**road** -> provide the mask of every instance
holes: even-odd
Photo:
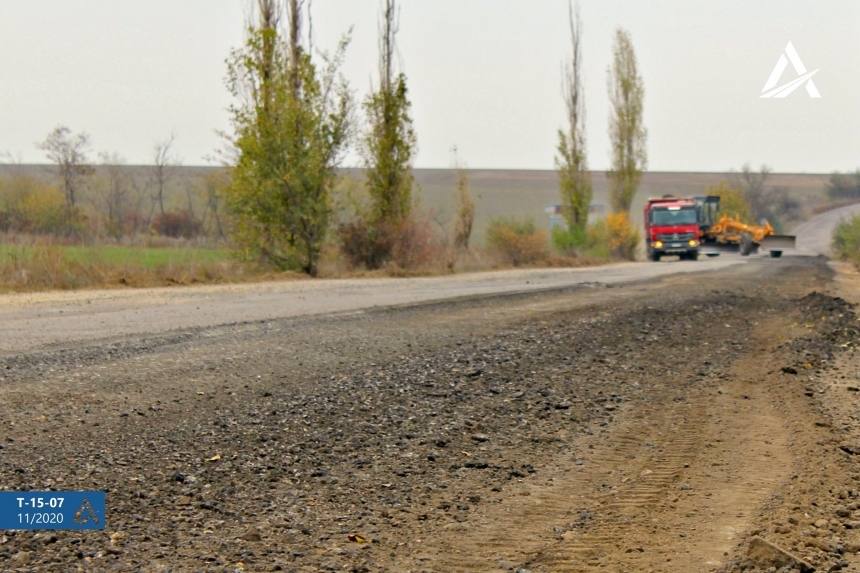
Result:
[[[86,341],[103,341],[159,334],[181,330],[319,314],[358,311],[371,308],[474,296],[555,289],[595,283],[611,285],[701,271],[715,271],[745,263],[745,259],[728,253],[716,258],[693,262],[631,263],[576,269],[530,269],[405,279],[363,279],[274,282],[240,285],[0,295],[0,356],[31,352],[40,349],[79,345]],[[858,212],[860,205],[854,205],[822,214],[797,228],[799,254],[827,253],[832,228],[848,213]]]
[[[815,254],[826,254],[830,252],[833,230],[840,221],[860,213],[860,204],[855,204],[825,212],[803,223],[792,231],[798,237],[797,246],[799,251]]]
[[[317,314],[352,312],[375,307],[409,304],[473,296],[563,288],[597,283],[611,285],[672,275],[722,269],[746,262],[739,257],[728,256],[694,262],[629,263],[579,269],[536,269],[501,271],[436,277],[289,281],[241,285],[27,294],[0,295],[0,356],[27,352],[59,345],[163,333],[182,329],[199,328]]]
[[[860,300],[860,281],[839,280],[820,258],[788,253],[781,259],[728,255],[693,262],[629,263],[579,269],[532,269],[414,279],[310,280],[244,285],[17,295],[0,297],[0,484],[13,491],[58,489],[108,491],[107,529],[100,532],[0,532],[0,562],[7,571],[259,571],[397,573],[608,572],[777,571],[783,555],[763,557],[747,550],[755,534],[791,553],[797,571],[859,570],[860,561],[860,495],[856,488],[860,455],[860,352],[856,310],[842,299]],[[839,219],[828,215],[801,233],[801,242],[814,234]]]
[[[483,573],[728,572],[775,571],[781,566],[772,555],[752,567],[747,549],[752,531],[812,565],[794,571],[856,571],[860,561],[858,456],[847,454],[860,444],[860,407],[857,314],[837,293],[825,260],[792,255],[778,260],[756,256],[711,272],[673,274],[611,288],[573,288],[320,316],[273,319],[237,327],[203,329],[154,346],[116,344],[106,353],[81,345],[0,360],[0,484],[11,490],[106,490],[105,531],[0,532],[0,562],[4,571],[250,571],[398,573]],[[585,270],[621,280],[685,266],[668,263]]]
[[[184,330],[319,314],[353,312],[376,307],[410,304],[474,296],[556,289],[589,284],[617,285],[634,281],[645,281],[672,275],[721,270],[747,261],[735,255],[724,254],[717,258],[693,262],[629,263],[577,269],[530,269],[405,279],[394,278],[290,281],[239,285],[0,295],[0,357],[86,342],[105,341]],[[799,254],[827,253],[832,228],[847,213],[860,209],[857,205],[822,214],[797,229]]]

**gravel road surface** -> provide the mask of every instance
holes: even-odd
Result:
[[[788,255],[783,258],[725,256],[693,262],[636,263],[585,269],[525,270],[431,278],[285,282],[251,285],[17,295],[0,297],[0,488],[10,490],[106,490],[105,532],[0,531],[0,571],[401,572],[755,572],[860,571],[860,332],[854,302],[860,300],[860,276],[849,273],[834,281],[834,269],[821,257]],[[809,249],[822,227],[835,224],[839,216],[828,215],[798,233]]]
[[[860,371],[858,320],[852,305],[835,296],[832,268],[817,257],[753,258],[706,272],[673,274],[612,287],[581,286],[331,315],[285,317],[114,343],[51,348],[0,358],[0,487],[17,491],[52,489],[106,490],[108,505],[105,532],[0,531],[0,569],[19,571],[78,571],[500,572],[766,571],[857,570],[860,545],[860,402],[855,381]]]

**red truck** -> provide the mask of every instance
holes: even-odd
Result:
[[[700,243],[700,214],[701,208],[694,199],[668,197],[649,199],[644,209],[644,225],[648,258],[653,261],[659,261],[663,255],[678,255],[681,260],[698,260]]]

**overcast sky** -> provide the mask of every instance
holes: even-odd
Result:
[[[630,31],[645,85],[645,122],[648,129],[649,169],[657,171],[720,171],[765,163],[782,172],[829,172],[860,167],[860,1],[809,2],[804,0],[723,0],[711,2],[680,0],[585,0],[581,1],[587,114],[588,159],[593,169],[605,169],[609,163],[606,81],[614,30],[618,25]],[[0,5],[0,150],[19,155],[24,162],[46,161],[35,145],[58,123],[91,134],[94,151],[117,151],[133,163],[151,162],[153,143],[176,133],[176,149],[186,164],[201,164],[220,144],[216,131],[227,129],[230,98],[224,87],[225,60],[231,48],[241,45],[246,2],[239,0],[148,0],[142,3],[111,0],[1,0]],[[558,128],[564,120],[560,69],[569,49],[566,0],[403,0],[398,44],[409,86],[419,144],[417,167],[450,167],[454,144],[469,167],[552,169]],[[313,0],[315,46],[330,49],[351,26],[354,30],[344,71],[359,99],[366,95],[376,71],[379,0]],[[822,98],[813,100],[802,87],[783,99],[761,99],[760,92],[790,40],[813,78]],[[798,77],[789,64],[778,85]]]

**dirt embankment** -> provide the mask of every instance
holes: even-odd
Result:
[[[336,317],[274,320],[241,329],[210,329],[160,344],[116,346],[111,352],[73,351],[24,357],[0,370],[0,483],[8,489],[107,489],[108,528],[104,533],[7,532],[0,538],[0,561],[20,570],[213,571],[678,571],[757,568],[744,554],[753,532],[822,570],[856,564],[855,458],[844,450],[857,426],[850,391],[827,387],[856,341],[854,310],[824,295],[807,296],[829,286],[829,272],[815,260],[760,261],[711,275],[676,277],[644,285],[513,296]]]

